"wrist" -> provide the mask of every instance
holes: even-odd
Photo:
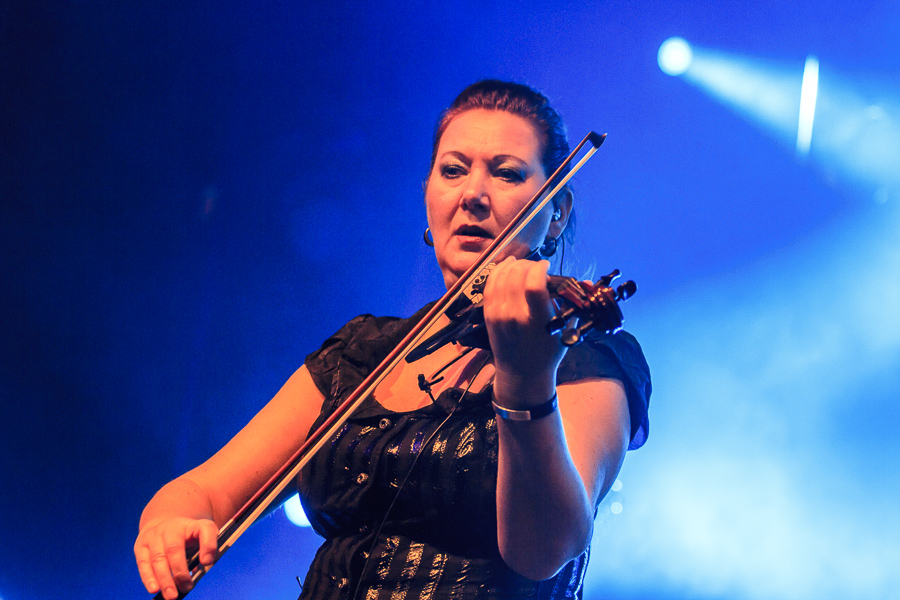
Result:
[[[493,409],[496,415],[503,419],[517,421],[531,421],[541,419],[557,411],[558,405],[557,395],[554,393],[550,399],[540,404],[527,409],[517,409],[507,408],[497,403],[495,396],[492,400]]]
[[[497,370],[494,375],[493,386],[493,399],[499,406],[514,410],[528,410],[545,403],[552,397],[556,395],[556,381],[555,372],[542,374],[536,373],[523,375],[519,373],[510,373]]]

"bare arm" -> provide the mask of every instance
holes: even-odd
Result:
[[[558,389],[560,409],[549,416],[535,421],[509,421],[498,418],[500,445],[497,498],[498,506],[498,540],[502,556],[509,566],[524,576],[537,580],[550,578],[566,563],[584,552],[591,539],[595,504],[607,493],[621,466],[628,443],[629,416],[621,381],[606,379],[592,379],[561,385]]]
[[[177,589],[185,591],[191,588],[191,576],[187,567],[186,552],[199,549],[203,565],[211,565],[215,559],[217,532],[290,457],[303,442],[324,401],[306,369],[302,367],[291,377],[277,394],[241,431],[210,459],[164,486],[145,507],[140,522],[140,530],[134,549],[142,580],[150,594],[162,590],[165,598],[177,598]]]
[[[497,403],[507,408],[526,409],[539,405],[558,393],[560,410],[536,421],[509,421],[498,417],[499,457],[497,497],[498,541],[503,560],[516,572],[535,580],[550,578],[570,560],[582,553],[590,542],[595,504],[610,487],[623,461],[630,431],[630,421],[624,388],[618,380],[592,378],[556,387],[556,370],[565,352],[558,339],[547,335],[544,326],[552,314],[546,283],[546,263],[507,260],[492,272],[485,291],[485,317],[495,357],[495,392]]]

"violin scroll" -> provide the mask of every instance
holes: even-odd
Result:
[[[573,346],[581,342],[589,331],[596,330],[605,333],[614,333],[622,327],[623,315],[617,303],[631,297],[637,290],[636,282],[629,280],[614,289],[610,287],[612,283],[621,273],[616,269],[593,284],[566,277],[551,276],[549,286],[552,294],[565,302],[566,308],[547,324],[547,331],[551,334],[562,332],[561,341],[565,346]]]

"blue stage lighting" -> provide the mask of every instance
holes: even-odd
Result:
[[[299,495],[295,494],[285,502],[284,506],[285,514],[292,523],[300,527],[308,527],[311,525],[306,515],[299,498]]]
[[[798,155],[803,156],[808,155],[810,148],[818,89],[818,80],[819,66],[818,59],[813,56],[809,56],[806,61],[802,79],[799,116],[796,147]]]
[[[677,76],[683,74],[690,67],[693,57],[690,45],[682,37],[672,37],[663,42],[658,52],[658,62],[661,69],[664,73],[673,76]]]

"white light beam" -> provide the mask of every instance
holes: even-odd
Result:
[[[804,66],[802,81],[796,148],[798,156],[804,157],[808,155],[810,148],[818,89],[818,80],[819,62],[815,56],[809,55]]]

